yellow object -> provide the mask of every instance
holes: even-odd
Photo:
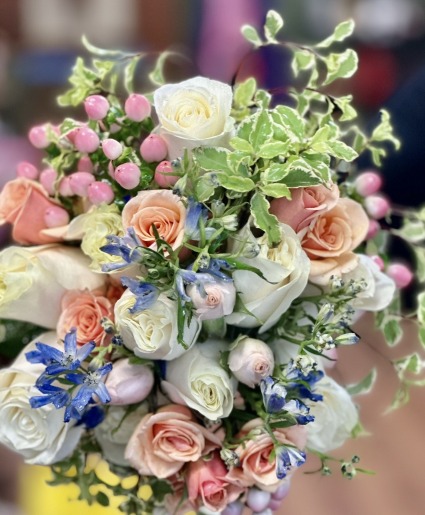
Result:
[[[140,487],[137,493],[138,497],[142,500],[144,501],[148,501],[151,497],[154,494],[150,485],[144,485]]]

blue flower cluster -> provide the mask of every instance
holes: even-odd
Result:
[[[64,339],[64,350],[62,351],[52,346],[39,342],[35,343],[36,349],[25,354],[27,359],[30,363],[46,365],[45,371],[38,378],[35,385],[43,395],[30,397],[30,404],[32,408],[38,408],[52,403],[56,409],[65,408],[64,421],[68,422],[72,419],[82,422],[91,427],[101,422],[102,417],[98,409],[88,409],[90,405],[95,403],[93,396],[95,395],[101,403],[108,403],[111,399],[102,378],[112,370],[112,363],[108,363],[98,368],[89,367],[87,371],[81,366],[96,346],[93,342],[87,343],[78,349],[77,344],[77,332],[74,327],[66,335]],[[67,384],[67,389],[53,383]]]

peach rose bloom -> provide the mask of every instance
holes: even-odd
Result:
[[[270,456],[274,449],[274,444],[270,436],[263,427],[263,421],[257,418],[244,425],[236,438],[245,438],[251,430],[257,430],[251,439],[246,440],[235,449],[240,459],[240,466],[231,468],[227,476],[228,480],[242,487],[249,487],[256,486],[261,489],[270,492],[274,492],[283,482],[276,477],[276,459],[270,460]],[[286,428],[275,429],[274,435],[280,443],[295,446],[301,450],[305,447],[307,435],[305,426],[296,425]]]
[[[106,335],[101,324],[102,317],[107,317],[113,320],[113,308],[111,303],[105,296],[88,291],[77,291],[73,290],[66,293],[62,298],[62,312],[58,321],[57,328],[58,336],[63,339],[65,335],[72,327],[77,327],[77,341],[78,345],[82,345],[90,341],[94,341],[97,346],[103,345]]]
[[[231,483],[227,480],[227,470],[218,453],[214,453],[213,457],[207,461],[201,460],[190,464],[188,469],[187,476],[188,499],[199,506],[201,500],[207,509],[214,511],[221,511],[230,503],[236,500],[244,490],[244,488]]]
[[[137,196],[130,200],[125,206],[122,213],[122,217],[124,229],[133,228],[144,246],[155,249],[156,245],[154,232],[152,226],[156,228],[160,237],[165,241],[174,249],[178,247],[182,242],[184,236],[184,232],[186,216],[186,209],[180,197],[174,194],[169,190],[149,190],[139,192]]]
[[[314,282],[320,281],[319,284],[326,284],[325,280],[332,275],[340,275],[352,270],[357,265],[357,257],[351,252],[365,240],[369,225],[369,219],[362,206],[354,200],[346,198],[340,198],[333,209],[324,213],[317,218],[312,228],[307,228],[300,235],[302,239],[301,245],[311,261],[310,280]]]
[[[217,436],[196,422],[190,410],[184,406],[171,404],[160,408],[155,414],[150,413],[143,418],[135,430],[128,443],[125,453],[125,457],[140,475],[153,475],[159,478],[168,478],[181,469],[185,463],[196,461],[202,456],[221,446]]]
[[[284,223],[292,227],[296,233],[309,225],[320,215],[332,209],[336,204],[340,195],[338,186],[333,184],[329,189],[323,185],[314,186],[303,188],[291,188],[291,193],[292,197],[290,200],[286,198],[280,198],[272,200],[270,204],[270,213],[274,214],[280,222]]]
[[[12,238],[17,242],[24,245],[36,245],[50,243],[62,240],[42,232],[48,228],[45,222],[45,214],[47,209],[58,205],[49,198],[48,194],[40,184],[35,181],[22,177],[13,180],[6,183],[0,194],[0,224],[7,223],[11,223],[13,226]]]

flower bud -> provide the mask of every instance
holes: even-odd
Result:
[[[94,169],[93,163],[92,162],[89,156],[82,156],[78,161],[77,167],[78,171],[88,172],[89,173],[93,173]]]
[[[114,193],[111,187],[108,183],[99,181],[95,181],[88,186],[87,192],[89,201],[93,204],[97,205],[103,203],[110,204],[114,199]]]
[[[115,170],[114,175],[115,180],[125,189],[129,190],[137,187],[140,181],[141,173],[139,167],[134,163],[129,162],[118,166]]]
[[[356,191],[361,195],[366,197],[371,195],[379,191],[382,185],[382,180],[381,176],[377,173],[372,171],[361,173],[355,180],[354,184]]]
[[[385,264],[382,258],[378,255],[373,255],[375,256],[371,256],[371,260],[377,265],[380,271],[384,270]]]
[[[123,149],[121,143],[114,139],[106,139],[102,141],[102,149],[105,155],[108,159],[113,160],[117,159],[122,153]]]
[[[45,149],[49,144],[47,133],[46,125],[38,125],[40,126],[35,126],[30,129],[28,136],[30,143],[35,147],[39,149]]]
[[[140,153],[142,157],[145,161],[149,163],[154,162],[159,162],[164,160],[167,156],[168,150],[165,140],[160,136],[155,134],[151,134],[143,141],[140,147]]]
[[[152,370],[147,366],[130,364],[129,359],[121,359],[114,363],[113,367],[106,380],[105,384],[111,397],[110,405],[125,405],[138,403],[144,400],[149,394],[153,386],[154,378]]]
[[[57,179],[58,176],[57,171],[51,168],[46,168],[48,169],[43,170],[40,174],[39,180],[41,184],[48,193],[50,195],[54,195],[55,193],[55,183]]]
[[[280,501],[286,497],[289,491],[290,486],[290,482],[286,480],[279,487],[273,494],[272,492],[272,499]]]
[[[155,172],[154,179],[160,188],[167,188],[173,186],[177,181],[179,177],[174,175],[167,175],[173,172],[173,168],[170,161],[163,160],[156,166]]]
[[[186,290],[188,295],[191,299],[196,310],[196,315],[199,320],[213,320],[232,314],[236,298],[236,290],[233,282],[228,282],[213,279],[211,282],[205,282],[200,286],[196,284],[189,284]]]
[[[81,127],[76,130],[76,132],[74,140],[74,144],[77,150],[81,152],[90,153],[95,151],[98,149],[100,142],[97,133],[93,130],[87,127]]]
[[[369,220],[369,225],[366,237],[366,240],[372,239],[376,236],[380,229],[380,224],[375,220]]]
[[[260,512],[266,509],[270,501],[271,497],[270,493],[256,488],[252,488],[248,491],[246,503],[249,508],[254,512]]]
[[[267,344],[260,340],[245,337],[241,339],[230,352],[228,360],[228,364],[231,371],[240,382],[252,388],[264,378],[272,374],[274,367],[274,358],[273,353]]]
[[[68,212],[60,206],[52,206],[47,208],[44,214],[44,220],[47,227],[51,228],[63,226],[68,224],[70,219]]]
[[[405,265],[400,263],[393,263],[388,266],[386,270],[386,274],[394,280],[396,287],[401,289],[407,287],[411,282],[413,278],[413,274],[411,270]]]
[[[366,210],[371,217],[375,219],[380,219],[385,217],[389,213],[390,209],[390,205],[387,199],[381,196],[377,195],[371,195],[365,199],[365,206]]]
[[[36,180],[39,174],[38,169],[32,164],[26,161],[23,161],[17,164],[17,176],[20,177],[24,177],[32,180]]]
[[[93,120],[101,120],[106,116],[110,106],[108,100],[104,97],[100,95],[90,95],[85,99],[84,103],[84,107],[88,117]]]
[[[148,100],[144,95],[138,94],[131,94],[127,99],[125,103],[124,108],[126,114],[129,119],[133,121],[140,122],[151,115],[151,105]]]
[[[87,191],[88,187],[91,183],[95,182],[95,177],[90,173],[80,171],[82,172],[75,172],[69,176],[69,181],[70,187],[74,195],[82,197],[87,197]]]
[[[59,186],[59,193],[60,195],[65,197],[72,196],[74,195],[70,182],[70,176],[66,176],[61,179]]]

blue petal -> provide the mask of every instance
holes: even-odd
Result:
[[[47,360],[50,362],[56,362],[60,363],[63,358],[64,354],[59,350],[49,345],[45,344],[41,342],[36,342],[36,347],[40,352],[42,359]]]
[[[104,420],[105,416],[105,412],[103,408],[99,406],[92,406],[88,411],[84,413],[79,423],[85,425],[87,429],[93,429],[99,425]]]
[[[73,383],[74,384],[83,384],[85,381],[87,376],[86,374],[78,373],[70,373],[65,376],[67,380]]]
[[[110,395],[104,383],[103,382],[99,382],[95,391],[95,393],[102,403],[108,403],[112,400],[111,399]]]
[[[96,370],[97,373],[101,376],[103,376],[107,374],[112,370],[113,366],[113,364],[109,362]]]
[[[77,351],[77,330],[74,326],[65,336],[64,341],[64,347],[66,355],[75,356]]]
[[[76,360],[80,363],[84,361],[90,354],[94,349],[96,345],[93,341],[92,341],[83,345],[78,351],[76,355]]]
[[[95,389],[94,385],[90,385],[83,384],[70,404],[80,413],[82,413],[84,409],[88,404],[91,399]]]
[[[42,396],[34,396],[29,399],[30,404],[31,408],[35,408],[33,409],[39,408],[51,403],[52,402],[51,398],[52,397],[48,395],[44,395]]]

